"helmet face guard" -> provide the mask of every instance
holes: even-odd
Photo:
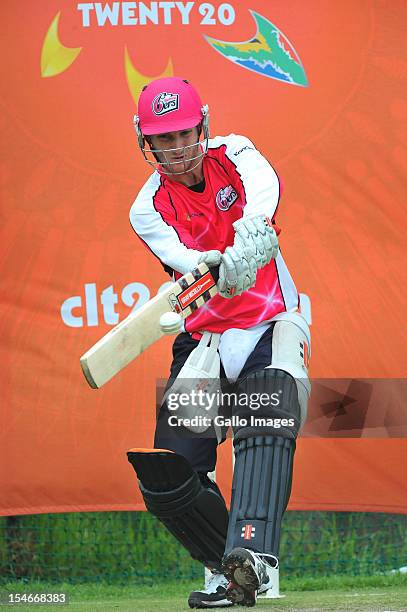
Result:
[[[166,149],[153,149],[140,128],[140,119],[138,115],[134,115],[134,125],[136,132],[139,146],[145,160],[149,164],[155,169],[159,169],[163,174],[174,175],[185,174],[195,169],[201,162],[208,149],[209,131],[209,119],[208,106],[206,105],[201,107],[202,120],[198,126],[189,126],[192,127],[198,127],[198,141],[188,146]],[[166,155],[180,152],[184,159],[171,162]],[[175,170],[183,163],[183,170]],[[148,145],[146,147],[146,139]],[[192,153],[191,157],[188,153]]]
[[[139,145],[145,160],[156,169],[165,174],[183,174],[189,172],[197,167],[208,150],[209,128],[209,120],[208,105],[203,105],[196,90],[189,82],[178,77],[168,77],[153,81],[144,88],[140,96],[138,104],[138,113],[134,118],[134,123]],[[198,137],[197,142],[183,147],[168,149],[153,149],[148,137],[155,135],[190,129],[198,126]],[[170,161],[174,153],[182,155],[182,159]],[[183,170],[177,171],[179,165],[183,163]],[[200,137],[202,133],[202,141]]]

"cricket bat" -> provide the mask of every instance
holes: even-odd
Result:
[[[218,268],[209,269],[206,264],[201,263],[193,270],[183,276],[162,292],[133,312],[104,336],[80,358],[81,367],[87,381],[92,388],[100,388],[146,349],[163,335],[160,329],[159,321],[162,314],[172,311],[180,314],[184,319],[218,293],[216,282],[218,275]]]

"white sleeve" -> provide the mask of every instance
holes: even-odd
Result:
[[[264,156],[258,151],[250,140],[242,136],[232,134],[225,138],[226,146],[226,156],[234,165],[238,174],[239,174],[244,187],[246,198],[246,204],[243,210],[243,217],[251,215],[264,214],[272,218],[275,214],[279,201],[280,195],[280,185],[278,177],[274,169]]]
[[[184,274],[196,267],[201,252],[186,245],[183,239],[188,243],[188,237],[182,235],[182,228],[170,225],[165,221],[162,215],[154,206],[154,198],[160,187],[160,178],[158,173],[154,173],[141,190],[130,210],[130,223],[137,234],[162,263],[176,271]]]

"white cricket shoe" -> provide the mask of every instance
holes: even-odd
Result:
[[[226,597],[226,590],[230,581],[221,573],[212,571],[206,586],[204,590],[192,592],[189,597],[188,602],[190,608],[201,608],[224,607],[229,607],[235,604]]]
[[[278,559],[272,555],[262,555],[253,551],[243,548],[234,548],[223,560],[223,565],[224,573],[229,582],[226,592],[226,598],[234,604],[250,607],[256,604],[258,594],[266,592],[271,586],[271,576],[269,570],[273,567],[278,567]]]

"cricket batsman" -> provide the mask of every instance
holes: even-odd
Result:
[[[190,553],[213,572],[205,590],[192,592],[188,601],[191,608],[255,606],[257,595],[270,588],[270,568],[278,567],[281,523],[290,495],[297,434],[305,422],[310,391],[308,360],[310,353],[310,331],[299,310],[299,296],[279,248],[276,215],[280,198],[280,184],[276,171],[248,138],[234,134],[209,138],[209,110],[188,80],[172,76],[150,82],[141,92],[135,124],[139,146],[146,161],[155,169],[131,206],[130,221],[137,235],[171,275],[176,279],[203,262],[216,273],[219,293],[179,325],[162,320],[163,332],[178,332],[173,345],[173,361],[164,399],[158,416],[153,450],[134,449],[127,454],[136,472],[147,509],[158,518]],[[230,515],[217,484],[207,475],[215,469],[218,444],[224,441],[226,428],[218,423],[212,406],[181,405],[178,410],[170,402],[181,389],[199,387],[203,379],[209,381],[212,389],[227,386],[232,403],[226,407],[233,420],[233,438],[235,458]]]

